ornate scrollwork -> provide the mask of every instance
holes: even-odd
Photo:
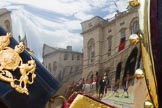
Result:
[[[34,80],[36,76],[35,72],[36,68],[36,64],[34,59],[33,61],[32,57],[31,60],[27,61],[27,63],[23,63],[22,59],[19,54],[23,52],[25,48],[22,42],[21,42],[17,45],[16,45],[14,49],[13,49],[7,46],[11,43],[10,42],[11,33],[8,33],[4,36],[0,36],[0,69],[0,80],[10,83],[11,87],[15,89],[17,92],[22,93],[26,93],[24,94],[29,95],[28,89],[27,88],[27,84],[33,84]],[[15,78],[14,77],[12,73],[14,73],[16,69],[20,72],[20,76],[21,75],[19,79]]]

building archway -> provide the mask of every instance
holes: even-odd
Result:
[[[126,63],[123,77],[122,81],[122,85],[124,85],[125,87],[126,83],[126,76],[129,75],[129,81],[128,79],[129,84],[133,84],[132,85],[134,84],[134,80],[133,76],[135,72],[135,68],[137,59],[138,49],[139,48],[135,47],[130,54],[128,58]]]
[[[117,66],[116,71],[115,82],[115,86],[119,87],[120,78],[121,72],[122,62],[119,62]]]

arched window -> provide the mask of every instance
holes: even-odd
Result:
[[[122,28],[120,31],[120,42],[118,50],[119,51],[123,50],[125,48],[126,36],[126,28]]]
[[[95,58],[95,44],[94,39],[90,39],[88,43],[88,55],[90,62],[93,62]]]
[[[108,57],[109,55],[110,57],[111,53],[112,48],[111,50],[112,44],[112,36],[110,36],[107,38],[108,42]]]
[[[130,33],[133,34],[137,34],[139,30],[139,26],[138,21],[137,19],[139,18],[135,18],[131,21],[130,26]]]
[[[10,32],[11,32],[10,25],[10,24],[9,20],[5,20],[5,23],[4,21],[7,31]]]

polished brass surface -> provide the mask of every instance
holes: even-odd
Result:
[[[104,104],[97,101],[95,101],[92,99],[80,94],[78,94],[72,103],[69,108],[112,108]]]
[[[27,63],[23,63],[22,58],[18,55],[23,52],[25,48],[22,42],[21,41],[18,45],[17,44],[13,50],[11,47],[8,47],[9,43],[10,45],[10,40],[11,34],[9,33],[7,33],[6,36],[1,36],[0,39],[0,72],[0,80],[10,83],[11,87],[15,89],[16,91],[20,93],[24,93],[28,95],[29,95],[28,89],[27,88],[27,84],[31,84],[33,83],[36,76],[35,72],[36,68],[36,64],[34,59],[33,61],[32,57],[31,60],[27,61]],[[21,75],[19,79],[14,78],[12,74],[16,69],[19,70],[20,74]],[[31,78],[28,77],[31,76]],[[29,80],[30,78],[31,80],[31,81]]]
[[[49,102],[54,103],[56,99],[60,99],[64,101],[62,102],[66,102],[67,101],[65,97],[63,96],[57,95],[53,97],[49,100]]]
[[[146,84],[148,89],[148,97],[146,97],[146,99],[151,100],[153,104],[153,106],[157,108],[159,107],[157,91],[157,83],[156,79],[154,63],[152,54],[152,50],[150,36],[150,0],[139,0],[139,11],[138,9],[139,13],[139,21],[140,33],[137,35],[140,37],[142,37],[142,41],[141,39],[140,42],[142,53],[142,57],[144,69],[144,75],[146,80]],[[133,0],[135,1],[131,1],[133,2],[137,2],[137,0]],[[138,5],[134,5],[130,4],[132,6],[136,6]]]
[[[146,102],[145,100],[144,107],[145,108],[154,108],[154,107],[151,101],[147,100]]]
[[[59,95],[55,95],[57,96],[53,96],[49,101],[48,104],[48,108],[53,108],[51,106],[54,102],[55,104],[56,99],[61,99],[63,104],[68,100],[63,96]]]
[[[129,3],[130,6],[135,7],[140,5],[138,4],[140,4],[138,0],[130,0]]]
[[[132,34],[129,38],[129,40],[132,46],[133,45],[137,45],[139,43],[140,39],[138,35],[136,34]]]
[[[141,79],[144,78],[144,74],[143,70],[139,69],[138,68],[135,72],[135,76],[137,79]]]

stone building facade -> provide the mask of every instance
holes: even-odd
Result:
[[[66,80],[67,79],[74,75],[74,76],[78,74],[79,76],[77,77],[73,77],[71,78],[75,81],[80,79],[78,77],[82,78],[81,77],[82,69],[82,64],[83,54],[81,52],[77,52],[72,50],[72,46],[67,46],[67,48],[65,49],[60,48],[56,48],[49,46],[45,44],[43,46],[43,63],[46,67],[51,73],[54,77],[55,77],[60,81]]]
[[[0,27],[6,31],[8,32],[12,32],[12,24],[11,20],[10,11],[9,11],[6,9],[0,9]]]
[[[129,36],[132,34],[137,33],[139,29],[138,18],[138,13],[137,9],[135,9],[131,8],[126,11],[118,13],[111,19],[105,20],[102,18],[97,16],[89,20],[85,21],[81,23],[82,27],[83,43],[84,47],[83,54],[84,52],[83,61],[83,77],[89,79],[92,74],[95,75],[96,71],[97,73],[98,71],[101,76],[103,72],[107,72],[111,86],[117,84],[115,83],[119,82],[118,85],[123,85],[126,83],[125,78],[127,74],[128,73],[132,79],[136,68],[137,69],[140,65],[140,52],[139,45],[135,46],[131,46],[129,40]],[[134,80],[132,80],[133,84]]]

